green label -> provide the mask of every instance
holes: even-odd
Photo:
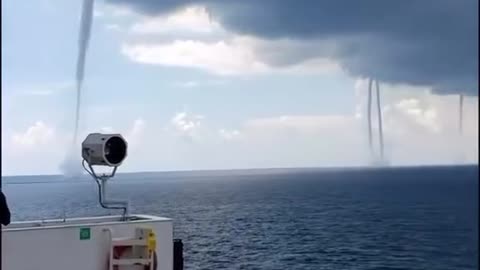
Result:
[[[90,228],[80,228],[80,240],[89,240],[91,237],[91,232]]]

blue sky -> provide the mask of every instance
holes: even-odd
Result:
[[[209,10],[200,5],[187,5],[161,14],[145,15],[133,7],[116,5],[110,2],[97,1],[87,60],[81,111],[82,136],[89,131],[120,131],[131,142],[130,153],[124,171],[246,168],[259,167],[332,166],[366,166],[372,161],[366,147],[365,106],[366,77],[347,72],[338,58],[313,55],[292,64],[282,64],[278,56],[297,55],[299,51],[316,50],[317,46],[336,48],[337,40],[309,40],[289,38],[276,40],[235,32],[209,16]],[[2,2],[2,175],[61,173],[60,165],[66,157],[74,126],[75,86],[74,82],[81,1],[32,0],[27,2],[8,0]],[[456,126],[458,100],[454,95],[438,95],[427,85],[392,82],[382,83],[386,144],[390,163],[396,165],[461,163],[478,161],[478,114],[477,97],[467,97],[465,104],[465,139],[458,145],[445,146],[445,142],[458,141]]]

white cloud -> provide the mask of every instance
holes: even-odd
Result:
[[[139,16],[139,22],[133,24],[129,35],[122,47],[122,53],[133,61],[145,64],[183,67],[201,69],[219,75],[260,74],[267,72],[311,73],[340,72],[339,64],[331,59],[320,57],[316,54],[319,44],[323,48],[329,46],[333,48],[335,43],[322,41],[302,42],[286,39],[272,41],[241,35],[227,31],[214,19],[210,17],[206,9],[200,6],[190,6],[166,15],[149,17]],[[305,59],[302,61],[292,62],[292,59]]]
[[[315,132],[321,130],[329,130],[351,124],[352,119],[348,116],[336,115],[308,115],[292,116],[287,115],[278,117],[253,119],[247,122],[246,125],[249,128],[256,128],[258,127],[267,128],[277,133],[278,129],[285,130],[291,129],[292,130],[296,130],[304,132]]]
[[[366,126],[366,120],[352,115],[320,116],[287,116],[262,119],[255,119],[247,122],[241,132],[245,148],[252,147],[251,152],[257,153],[253,157],[261,157],[273,163],[305,166],[316,163],[317,166],[334,165],[344,166],[353,165],[368,165],[371,158],[367,147]],[[422,99],[426,104],[425,108],[421,108],[417,103],[410,100],[402,100],[384,106],[391,106],[389,111],[384,113],[384,135],[386,156],[392,165],[406,165],[455,164],[461,162],[478,163],[478,118],[474,117],[478,112],[478,107],[473,101],[464,107],[471,117],[465,120],[465,127],[464,136],[459,136],[457,128],[458,122],[456,113],[458,109],[455,102],[447,101],[448,97],[440,98],[432,95],[430,99]],[[412,103],[407,108],[394,105]]]
[[[2,175],[17,174],[28,174],[51,173],[58,170],[58,165],[65,154],[66,145],[66,141],[54,126],[43,121],[39,120],[34,123],[30,126],[21,131],[2,130]]]
[[[40,120],[21,131],[14,131],[4,130],[2,133],[2,154],[4,158],[2,159],[3,175],[18,174],[43,174],[64,173],[70,175],[82,172],[78,147],[72,147],[72,134],[59,130],[53,125],[41,120]],[[125,136],[129,144],[129,151],[135,155],[135,151],[143,144],[143,140],[145,133],[145,121],[141,118],[137,118],[128,129],[117,129],[113,127],[91,128],[90,132],[116,133],[117,132]],[[80,140],[86,137],[89,132],[84,131],[79,135]]]
[[[459,108],[458,96],[440,96],[432,94],[431,88],[414,87],[403,85],[394,85],[382,83],[380,85],[382,104],[382,108],[384,115],[384,120],[387,130],[405,125],[409,129],[420,129],[428,134],[432,133],[454,134],[458,134]],[[478,134],[477,128],[478,124],[476,120],[478,110],[477,97],[466,97],[464,104],[464,117],[466,133],[473,134]],[[356,112],[362,115],[366,112],[366,100],[367,80],[358,80],[356,84],[357,101],[359,105]],[[375,94],[373,97],[373,105],[376,106]],[[373,112],[376,112],[375,107]]]
[[[237,141],[237,148],[233,148],[234,154],[244,167],[279,167],[342,166],[363,165],[367,164],[366,149],[363,143],[365,138],[360,132],[362,123],[351,116],[345,115],[288,115],[284,116],[252,119],[246,122],[238,132],[241,136],[242,141]]]
[[[203,69],[216,74],[223,75],[229,75],[247,73],[255,73],[267,71],[267,66],[263,63],[259,62],[252,51],[247,47],[235,42],[230,43],[225,41],[208,42],[189,40],[176,40],[171,43],[163,44],[130,44],[124,45],[122,50],[124,54],[134,61],[146,64],[151,64],[171,66],[186,67]]]
[[[200,82],[196,81],[184,81],[186,82],[182,82],[174,83],[174,86],[182,88],[194,88],[199,86],[200,84]]]
[[[46,125],[46,124],[41,121],[37,121],[34,125],[30,126],[25,132],[14,133],[12,137],[12,143],[14,147],[24,148],[28,148],[33,147],[37,145],[44,145],[50,143],[54,140],[55,136],[55,129]]]
[[[132,26],[131,30],[135,33],[148,34],[152,34],[176,32],[184,31],[189,32],[193,32],[209,34],[214,32],[221,31],[222,29],[219,23],[211,19],[205,7],[198,6],[190,6],[165,16],[155,17],[147,17]]]
[[[197,169],[242,168],[266,167],[347,166],[368,165],[371,157],[368,150],[366,122],[363,115],[359,115],[365,108],[359,107],[359,112],[342,115],[285,115],[247,119],[237,127],[222,128],[212,125],[217,116],[210,116],[207,124],[204,116],[184,111],[175,114],[168,123],[158,123],[149,126],[147,131],[145,119],[139,118],[123,130],[112,127],[103,131],[115,131],[125,135],[132,150],[122,169],[123,171]],[[382,85],[384,133],[386,155],[392,165],[452,164],[465,162],[478,164],[478,106],[476,98],[465,98],[464,135],[458,133],[458,97],[450,96],[437,96],[415,89],[394,89],[398,86]],[[58,165],[64,159],[70,136],[57,130],[51,125],[41,121],[20,132],[7,132],[2,134],[2,152],[4,156],[3,165],[10,170],[20,170],[37,173],[43,170],[58,171]],[[168,124],[168,130],[162,130],[164,124]],[[359,99],[363,92],[359,90]]]
[[[215,41],[187,40],[175,40],[170,42],[150,43],[141,43],[143,42],[123,44],[122,52],[133,61],[146,64],[185,67],[202,69],[218,75],[260,74],[270,72],[303,73],[325,73],[338,72],[340,69],[338,63],[325,58],[316,58],[307,60],[299,64],[276,66],[262,58],[256,48],[257,39],[242,37],[235,37],[231,39]],[[269,50],[277,50],[275,43],[271,41]]]
[[[132,127],[130,131],[128,131],[126,135],[126,139],[128,143],[130,149],[134,148],[134,149],[140,144],[141,144],[145,131],[145,121],[141,118],[137,118],[134,122]]]
[[[419,100],[415,98],[410,98],[408,99],[404,99],[400,101],[394,105],[394,109],[403,114],[407,117],[411,118],[411,120],[424,127],[434,132],[434,133],[438,133],[440,130],[439,122],[437,118],[437,110],[433,107],[422,107]]]
[[[178,135],[186,138],[193,139],[197,138],[198,132],[201,126],[204,116],[200,115],[192,114],[185,112],[181,112],[176,114],[171,120],[171,125],[176,133]]]
[[[393,85],[380,83],[381,90],[385,145],[387,153],[394,164],[449,164],[461,162],[478,162],[478,97],[465,97],[464,108],[464,133],[461,137],[458,130],[459,122],[459,109],[458,96],[443,96],[433,95],[430,88],[413,87],[402,85]],[[368,80],[358,80],[355,85],[358,102],[356,109],[356,117],[364,120],[366,109],[366,92],[368,85]],[[376,118],[376,100],[374,94],[373,101],[373,125],[375,138],[378,132]],[[366,132],[366,127],[362,132]]]
[[[209,80],[193,81],[194,80],[190,81],[176,82],[172,84],[174,87],[183,88],[196,88],[202,86],[210,86],[212,87],[225,85],[229,82],[225,80]]]
[[[227,141],[231,141],[239,139],[241,137],[241,133],[237,130],[232,130],[220,129],[219,132],[220,137],[225,140]]]

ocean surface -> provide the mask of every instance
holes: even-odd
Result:
[[[184,241],[185,269],[478,269],[478,166],[440,167],[381,169],[302,169],[151,173],[121,174],[110,183],[109,197],[128,198],[134,213],[146,213],[174,218],[174,236]],[[72,217],[91,215],[118,214],[101,209],[97,201],[96,187],[91,179],[64,179],[60,176],[30,176],[26,177],[3,177],[3,190],[7,197],[14,220]]]

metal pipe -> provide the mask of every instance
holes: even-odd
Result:
[[[92,165],[88,164],[89,170],[85,166],[86,161],[85,158],[82,162],[82,165],[87,172],[92,176],[97,184],[99,191],[98,189],[99,202],[102,208],[109,209],[120,209],[124,211],[122,216],[123,220],[127,220],[129,212],[129,201],[121,201],[107,200],[106,192],[107,180],[113,177],[116,173],[117,167],[115,166],[111,174],[109,175],[104,174],[100,176],[97,175],[94,170]]]
[[[123,216],[124,220],[125,220],[129,213],[128,212],[129,205],[128,201],[111,200],[107,199],[107,182],[108,178],[104,177],[100,177],[100,190],[99,192],[100,196],[99,200],[102,207],[106,209],[121,209],[125,212],[123,212]]]

